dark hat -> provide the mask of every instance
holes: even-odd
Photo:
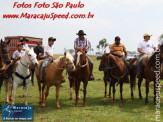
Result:
[[[80,31],[76,34],[79,35],[86,35],[83,30],[78,30]]]
[[[48,41],[52,41],[50,40],[55,41],[56,41],[56,38],[50,37],[49,36]]]
[[[27,40],[29,39],[23,38],[20,40],[21,42],[26,41],[26,42],[30,40]]]

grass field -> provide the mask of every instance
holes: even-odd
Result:
[[[28,100],[29,104],[34,106],[34,121],[37,122],[55,122],[74,121],[80,122],[87,121],[85,122],[97,121],[104,122],[104,121],[127,122],[150,122],[155,121],[155,107],[153,104],[153,83],[150,84],[149,99],[149,105],[145,105],[145,92],[144,81],[142,84],[142,94],[143,98],[141,101],[138,96],[138,91],[137,86],[134,92],[135,98],[134,100],[131,100],[130,93],[130,85],[128,84],[124,84],[123,91],[123,95],[125,103],[123,107],[121,106],[119,90],[119,86],[116,87],[116,100],[115,105],[112,105],[112,99],[108,98],[104,98],[104,83],[102,79],[103,77],[103,73],[98,71],[98,67],[100,62],[95,59],[95,57],[92,57],[94,64],[94,75],[96,79],[95,81],[89,81],[87,89],[87,105],[86,107],[82,107],[82,99],[79,101],[79,107],[74,107],[75,99],[75,95],[73,91],[73,100],[69,100],[69,80],[68,82],[67,77],[65,74],[66,81],[67,82],[63,83],[61,88],[60,89],[60,93],[59,98],[61,109],[59,110],[56,109],[55,98],[55,87],[51,87],[48,98],[47,99],[47,104],[46,108],[41,108],[41,104],[39,104],[39,94],[38,89],[35,78],[35,86],[31,85],[29,91],[28,96]],[[4,99],[5,101],[4,92],[4,85],[1,92],[0,102],[2,105],[5,104]],[[21,98],[17,97],[16,100],[16,104],[24,104],[24,98]],[[24,91],[21,86],[17,91],[17,95],[21,95],[25,92]],[[163,121],[163,103],[161,98],[161,118]],[[161,96],[163,96],[163,88],[161,88]],[[80,92],[81,98],[82,98],[83,98],[83,94],[81,90]],[[0,118],[1,122],[2,118]]]

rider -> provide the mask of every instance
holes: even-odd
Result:
[[[13,53],[12,58],[13,62],[10,64],[6,70],[5,74],[4,75],[5,78],[9,78],[8,77],[12,72],[12,68],[13,68],[15,63],[19,60],[20,60],[22,56],[23,56],[25,52],[22,50],[23,44],[24,43],[17,43],[17,50]]]
[[[24,51],[29,49],[27,42],[30,41],[28,39],[24,38],[20,40],[23,44],[23,49]]]
[[[129,82],[128,78],[129,72],[129,66],[126,60],[127,60],[127,52],[126,48],[124,44],[120,43],[121,38],[118,36],[116,36],[115,39],[115,43],[110,46],[110,52],[111,54],[123,59],[123,60],[127,67],[127,71],[126,78],[127,82]],[[125,57],[124,55],[125,53]]]
[[[45,60],[42,64],[40,72],[40,74],[41,78],[40,76],[41,81],[44,81],[45,75],[45,68],[48,63],[53,60],[55,60],[54,55],[53,57],[54,53],[54,46],[53,45],[55,40],[56,42],[56,38],[50,37],[48,39],[48,45],[44,47],[44,53],[45,57],[44,60]]]
[[[88,55],[87,53],[90,49],[91,46],[89,40],[83,36],[86,35],[83,30],[79,30],[78,34],[77,32],[78,38],[77,37],[74,43],[74,48],[76,52],[76,48],[79,47],[81,48],[86,47],[86,55],[89,63],[90,69],[90,75],[89,80],[94,80],[93,71],[93,63],[91,59]]]
[[[152,54],[155,50],[156,52],[156,47],[154,45],[151,41],[149,41],[151,36],[153,36],[148,33],[145,33],[144,36],[144,40],[139,42],[137,49],[138,52],[140,53],[139,58],[137,64],[137,77],[140,78],[140,74],[141,68],[140,58],[145,54],[150,55],[148,54]]]

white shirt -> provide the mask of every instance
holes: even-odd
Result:
[[[51,47],[48,45],[44,47],[44,55],[47,56],[46,53],[46,52],[52,56],[54,55],[54,47],[52,45]]]
[[[139,42],[138,47],[136,48],[140,48],[143,52],[150,54],[152,54],[154,51],[153,47],[154,49],[154,44],[150,41],[147,42],[143,40],[144,41]]]
[[[21,50],[20,53],[17,49],[13,54],[12,58],[16,59],[22,56],[25,52]]]
[[[23,49],[28,50],[29,48],[27,43],[23,45]]]

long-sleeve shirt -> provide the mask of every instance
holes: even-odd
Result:
[[[77,38],[74,43],[74,47],[75,51],[77,47],[83,48],[84,47],[85,47],[87,52],[88,52],[91,47],[89,40],[86,38],[83,39],[85,40],[79,40],[81,39]]]

